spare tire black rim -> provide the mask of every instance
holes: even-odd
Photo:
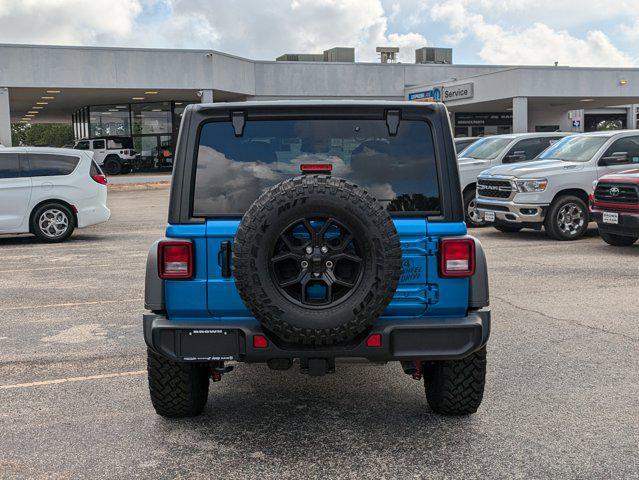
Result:
[[[275,242],[269,270],[275,285],[280,293],[294,304],[317,309],[332,307],[344,301],[356,290],[362,277],[363,263],[361,245],[351,229],[333,217],[305,217],[296,220],[288,225],[281,233]]]

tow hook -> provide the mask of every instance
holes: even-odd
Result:
[[[421,380],[422,376],[422,362],[415,359],[414,364],[414,371],[412,372],[412,376],[414,380]]]
[[[419,360],[415,360],[413,361],[402,361],[402,367],[404,371],[407,375],[411,375],[413,379],[417,380],[421,380],[422,376],[423,368],[422,362]]]
[[[224,361],[214,362],[210,363],[211,377],[213,382],[217,382],[221,380],[222,374],[228,373],[232,371],[234,367],[232,366],[224,366]]]

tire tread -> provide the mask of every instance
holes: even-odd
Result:
[[[469,356],[459,360],[451,360],[431,362],[424,365],[424,382],[427,400],[432,410],[437,413],[453,416],[469,415],[476,412],[482,401],[485,385],[486,363],[486,348],[484,347]]]
[[[149,388],[152,404],[158,414],[170,418],[198,416],[205,407],[208,398],[209,378],[206,368],[202,365],[176,362],[162,356],[149,349],[147,353],[147,367]]]

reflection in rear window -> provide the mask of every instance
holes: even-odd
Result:
[[[230,122],[211,122],[202,126],[197,163],[193,209],[193,216],[210,216],[230,214],[242,214],[264,190],[283,180],[300,174],[300,165],[312,163],[331,164],[333,176],[347,179],[365,188],[391,212],[410,211],[440,213],[439,191],[432,134],[427,122],[402,120],[396,136],[389,136],[385,120],[279,120],[275,121],[248,121],[242,137],[236,137]]]

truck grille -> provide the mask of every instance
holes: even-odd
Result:
[[[607,183],[599,183],[596,188],[594,196],[597,201],[613,203],[634,204],[639,203],[639,186],[631,184]]]
[[[513,190],[513,188],[510,181],[506,180],[492,180],[479,178],[477,182],[477,192],[479,197],[497,198],[501,198],[505,199],[510,197]]]

